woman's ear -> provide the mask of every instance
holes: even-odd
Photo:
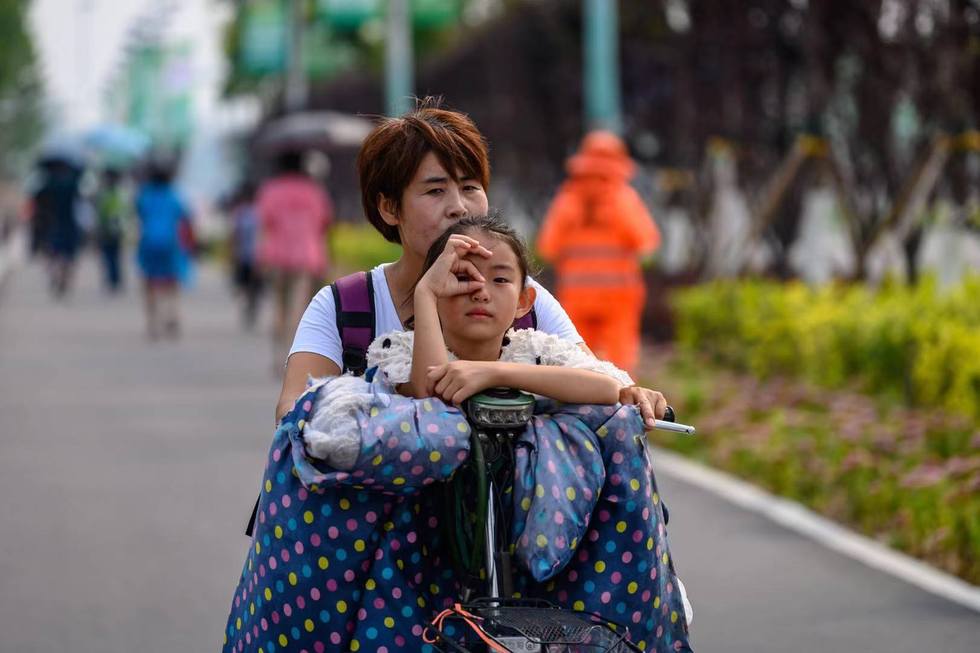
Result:
[[[378,194],[377,208],[383,220],[388,224],[392,226],[397,226],[398,222],[397,212],[398,208],[398,203],[392,199],[380,193]]]
[[[518,319],[526,315],[533,307],[536,297],[536,291],[534,287],[528,284],[524,288],[520,293],[515,319]]]

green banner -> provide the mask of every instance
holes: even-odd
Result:
[[[414,27],[431,28],[443,27],[458,21],[460,12],[460,0],[412,0],[412,9],[413,23]]]
[[[243,69],[250,74],[257,75],[280,72],[285,69],[286,62],[285,41],[287,22],[283,3],[279,0],[252,0],[244,6],[245,16],[240,47],[240,61]]]
[[[333,29],[340,31],[356,31],[366,22],[383,17],[384,9],[381,0],[318,0],[317,7],[317,14]]]
[[[144,45],[133,51],[128,62],[125,90],[127,94],[125,123],[147,135],[155,145],[179,146],[187,141],[193,128],[191,86],[191,46],[185,42],[172,45]]]
[[[387,3],[380,0],[318,0],[317,13],[332,29],[340,31],[355,31],[368,21],[383,19]],[[412,0],[412,19],[414,27],[431,28],[441,27],[457,22],[460,14],[460,0]]]
[[[303,62],[306,73],[311,79],[326,79],[354,66],[357,61],[358,53],[355,47],[348,42],[340,39],[331,38],[331,31],[322,21],[308,26],[304,34],[303,45]]]

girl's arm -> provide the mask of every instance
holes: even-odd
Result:
[[[586,369],[506,362],[464,361],[456,361],[431,368],[428,374],[429,381],[434,384],[434,393],[446,401],[458,404],[473,395],[488,388],[501,386],[514,388],[549,397],[565,403],[614,404],[619,401],[621,383],[611,376]]]
[[[614,404],[618,402],[621,385],[616,379],[601,373],[590,370],[519,363],[498,362],[500,381],[494,385],[512,387],[567,403]]]
[[[447,349],[443,336],[436,308],[437,296],[420,283],[414,294],[414,333],[411,374],[409,382],[398,386],[398,391],[403,394],[418,398],[432,396],[432,389],[426,377],[427,371],[431,366],[438,366],[448,363]]]

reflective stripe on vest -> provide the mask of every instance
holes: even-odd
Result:
[[[559,252],[559,260],[564,261],[568,259],[579,259],[583,258],[602,259],[631,259],[635,258],[636,254],[625,248],[614,245],[577,245],[565,247]]]
[[[643,279],[636,273],[590,272],[578,272],[576,273],[562,274],[558,279],[558,287],[566,289],[592,287],[607,287],[612,286],[619,287],[640,285]]]

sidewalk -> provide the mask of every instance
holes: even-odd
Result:
[[[26,240],[25,229],[21,228],[15,228],[6,239],[0,240],[0,289],[5,280],[18,266],[22,265],[27,245]]]
[[[231,598],[249,542],[242,533],[257,493],[272,428],[279,383],[270,376],[269,344],[265,333],[242,334],[222,277],[213,269],[201,269],[197,289],[183,298],[185,338],[177,342],[147,343],[139,294],[132,277],[125,297],[107,297],[98,286],[94,258],[84,258],[75,290],[62,304],[51,300],[40,265],[21,268],[9,279],[0,301],[0,516],[3,543],[0,547],[0,651],[111,653],[218,650]]]

